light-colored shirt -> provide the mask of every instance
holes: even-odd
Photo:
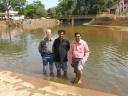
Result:
[[[72,64],[72,58],[81,58],[82,61],[85,62],[87,61],[89,54],[89,49],[87,43],[83,40],[78,41],[80,42],[73,41],[70,46],[70,49],[68,53],[68,63],[71,64]]]
[[[54,39],[52,38],[49,40],[46,36],[40,43],[38,48],[41,55],[42,52],[51,53],[53,53],[53,50],[52,46],[53,46]]]

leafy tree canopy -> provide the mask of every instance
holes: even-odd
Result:
[[[25,6],[26,0],[0,0],[0,10],[3,11],[7,11],[11,9],[12,8],[14,10],[19,10],[16,8],[19,8]]]
[[[81,15],[92,14],[96,14],[109,7],[112,6],[113,3],[119,0],[59,0],[59,3],[56,8],[56,9],[58,13],[56,14],[60,16],[63,15]]]
[[[24,9],[23,11],[25,15],[31,18],[36,18],[45,17],[47,14],[45,8],[45,6],[40,2],[42,1],[35,1],[31,4],[28,4]]]

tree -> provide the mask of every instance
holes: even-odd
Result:
[[[0,10],[1,12],[5,12],[4,6],[1,2],[0,4]]]
[[[54,6],[53,8],[49,8],[47,11],[48,16],[52,18],[55,17],[56,17],[57,11],[56,13],[56,8]]]
[[[94,15],[107,8],[111,6],[112,6],[113,3],[119,0],[59,0],[59,3],[57,7],[56,6],[57,14],[58,15],[83,15],[90,14],[94,14]]]
[[[59,3],[56,9],[57,11],[57,15],[61,15],[59,16],[64,15],[72,15],[76,7],[76,0],[59,0]]]
[[[45,17],[47,14],[43,4],[42,5],[41,1],[35,1],[31,4],[27,5],[24,9],[24,14],[28,17],[32,18],[36,18]]]
[[[1,8],[0,6],[1,11],[7,11],[7,15],[9,20],[9,10],[12,9],[17,10],[17,7],[21,8],[22,7],[25,5],[26,1],[27,0],[1,0],[0,2]]]

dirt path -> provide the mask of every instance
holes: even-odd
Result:
[[[42,79],[38,79],[33,77],[26,76],[21,74],[19,74],[12,72],[4,70],[0,70],[0,96],[116,96],[118,95],[114,95],[107,93],[100,92],[88,89],[84,89],[72,86],[70,86],[66,85],[53,82],[47,81]]]

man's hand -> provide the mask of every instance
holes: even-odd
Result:
[[[72,67],[74,67],[74,64],[71,64]]]
[[[84,65],[85,63],[85,61],[83,60],[81,60],[81,64]]]
[[[42,52],[41,54],[42,58],[44,55]]]

